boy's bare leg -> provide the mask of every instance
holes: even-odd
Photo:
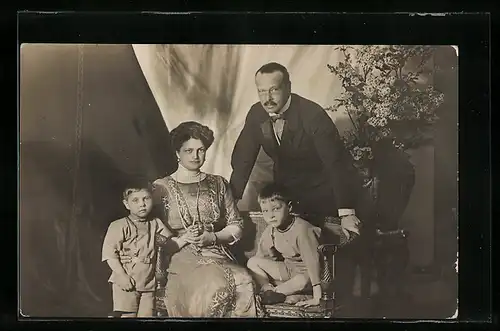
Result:
[[[287,295],[296,294],[301,292],[310,287],[310,280],[307,274],[297,274],[290,279],[281,283],[275,287],[274,291]]]
[[[137,318],[137,292],[133,291],[124,291],[121,287],[116,284],[112,284],[113,302],[113,307],[115,311],[120,312],[120,318]]]
[[[271,282],[283,280],[285,274],[283,271],[286,267],[283,262],[274,261],[269,259],[257,257],[252,257],[248,260],[247,265],[248,269],[250,270],[258,286],[262,289],[268,289],[272,288]]]
[[[137,316],[138,317],[153,317],[154,315],[154,303],[155,298],[154,296],[154,292],[142,292],[141,294]]]

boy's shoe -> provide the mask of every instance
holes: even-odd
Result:
[[[263,285],[260,290],[260,293],[263,293],[269,290],[272,291],[274,291],[275,286],[271,285],[273,284],[268,283],[268,284]]]
[[[286,295],[282,293],[277,292],[270,290],[265,290],[261,295],[262,300],[262,304],[266,305],[270,305],[285,302],[286,298]]]

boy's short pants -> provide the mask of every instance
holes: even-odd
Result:
[[[116,284],[112,284],[113,300],[113,310],[121,312],[136,312],[138,317],[149,317],[154,315],[155,299],[155,293],[152,291],[145,292],[137,291],[131,291],[129,292],[125,291]]]

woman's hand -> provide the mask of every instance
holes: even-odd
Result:
[[[200,226],[196,224],[193,224],[187,228],[187,231],[182,234],[179,238],[179,239],[188,243],[195,244],[195,239],[201,235],[202,231]]]
[[[203,228],[200,223],[195,223],[188,227],[188,231],[194,239],[194,237],[196,237],[200,236],[203,232]]]
[[[295,304],[296,306],[303,307],[308,308],[306,307],[316,306],[320,304],[320,299],[318,298],[313,298],[308,300],[302,301],[300,301]]]
[[[204,231],[202,234],[197,237],[194,238],[193,243],[199,247],[203,247],[211,245],[215,242],[215,234],[212,232]]]

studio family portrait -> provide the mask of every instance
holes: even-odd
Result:
[[[182,318],[367,318],[424,319],[451,318],[458,311],[457,204],[458,47],[450,46],[408,45],[242,45],[196,44],[23,44],[20,49],[19,163],[19,314],[24,318],[76,317],[177,319]]]

